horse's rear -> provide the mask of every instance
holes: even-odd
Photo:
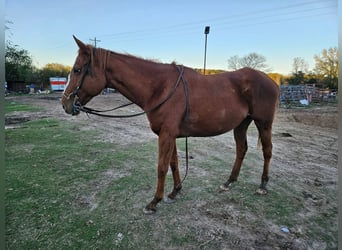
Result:
[[[239,70],[232,73],[232,75],[237,75],[236,80],[240,88],[240,93],[245,99],[248,104],[249,108],[249,113],[253,120],[258,121],[258,120],[272,122],[273,121],[275,112],[278,106],[279,94],[279,88],[277,84],[270,78],[264,73],[250,68],[244,68]]]
[[[238,96],[243,99],[248,108],[248,113],[238,126],[234,128],[234,136],[236,143],[236,159],[230,176],[226,183],[221,186],[222,189],[228,189],[233,182],[237,180],[240,170],[242,162],[247,151],[247,131],[248,127],[253,120],[259,132],[259,136],[262,146],[264,161],[263,171],[261,179],[261,183],[260,187],[257,191],[258,194],[267,194],[266,186],[269,179],[268,175],[270,162],[272,155],[272,126],[276,110],[277,110],[279,97],[279,87],[275,82],[264,73],[248,68],[244,68],[237,71],[226,73],[227,81],[238,88]]]

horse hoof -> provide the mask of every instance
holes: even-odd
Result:
[[[267,194],[267,190],[265,189],[259,188],[256,190],[256,194],[261,195],[266,195]]]
[[[153,210],[145,207],[143,210],[143,213],[146,215],[151,215],[155,213],[156,211],[157,210]]]
[[[219,186],[220,190],[223,191],[229,191],[231,186],[232,185],[230,185],[223,184]]]
[[[168,204],[171,204],[176,202],[176,199],[173,199],[169,197],[165,197],[167,198],[164,198],[164,202]]]

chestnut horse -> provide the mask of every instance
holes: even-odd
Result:
[[[108,87],[114,88],[145,111],[153,132],[158,135],[158,178],[156,192],[153,199],[144,209],[144,213],[152,213],[156,211],[156,206],[163,199],[166,175],[170,166],[173,175],[174,187],[172,191],[165,200],[169,202],[174,201],[182,186],[178,165],[176,138],[185,137],[203,137],[219,135],[233,129],[236,143],[236,158],[229,178],[220,188],[227,191],[237,179],[240,171],[241,165],[247,150],[247,142],[246,135],[248,127],[253,120],[256,125],[262,146],[264,161],[261,183],[257,193],[266,194],[270,161],[272,153],[271,131],[279,96],[279,89],[275,82],[263,73],[249,68],[245,68],[235,71],[206,76],[200,74],[190,68],[171,64],[158,63],[129,55],[117,53],[100,48],[95,48],[82,42],[75,37],[74,38],[79,48],[78,55],[72,69],[68,83],[61,100],[65,112],[72,115],[77,115],[85,104]]]

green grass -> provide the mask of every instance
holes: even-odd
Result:
[[[81,248],[89,244],[94,246],[105,238],[112,238],[114,231],[125,233],[127,239],[128,232],[118,230],[127,223],[126,217],[115,220],[115,227],[112,223],[117,209],[121,215],[131,208],[137,200],[135,193],[143,186],[150,182],[143,178],[146,174],[146,170],[140,169],[139,174],[127,172],[125,166],[129,169],[138,164],[153,166],[148,153],[153,146],[149,144],[126,149],[118,149],[114,146],[92,141],[96,138],[96,133],[86,133],[78,131],[73,125],[67,125],[56,120],[46,119],[26,123],[24,128],[6,131],[6,209],[7,245],[9,249],[37,248],[54,249],[66,247]],[[91,196],[92,192],[100,200],[99,209],[90,212],[88,202],[82,200],[82,196]],[[110,168],[114,172],[126,172],[128,176],[111,180],[110,177],[102,177],[104,172]],[[93,180],[97,180],[99,186],[103,190],[96,190],[96,184]],[[103,178],[107,178],[106,183],[101,185]],[[146,197],[139,202],[146,202]],[[106,246],[113,246],[111,241]],[[109,208],[113,211],[103,212]],[[142,203],[139,207],[139,213],[142,208]],[[110,156],[115,153],[115,158]],[[119,244],[124,244],[125,239]],[[91,220],[95,223],[87,223]],[[128,199],[131,195],[133,199]]]
[[[40,111],[43,109],[30,105],[17,103],[13,101],[7,100],[5,100],[5,114],[16,111],[32,111],[32,112],[36,111]]]
[[[190,155],[195,153],[195,158],[190,160],[189,174],[184,184],[182,194],[175,204],[167,205],[163,203],[159,204],[157,214],[146,217],[141,211],[154,195],[156,182],[157,141],[153,140],[149,142],[123,146],[101,142],[97,131],[80,131],[76,124],[54,119],[41,119],[25,123],[21,128],[5,130],[6,184],[5,197],[6,219],[6,248],[11,249],[163,249],[167,248],[182,249],[195,249],[200,245],[208,242],[206,225],[200,223],[201,217],[208,217],[208,221],[229,227],[237,225],[242,221],[257,228],[266,226],[265,220],[273,224],[291,227],[300,224],[307,225],[304,238],[313,239],[320,238],[329,243],[336,239],[336,233],[329,230],[336,217],[336,210],[323,211],[321,216],[302,219],[295,215],[305,207],[303,197],[287,183],[279,183],[270,187],[268,196],[258,196],[254,194],[260,180],[262,153],[248,152],[238,181],[232,190],[227,193],[218,193],[217,188],[228,177],[234,157],[234,152],[221,153],[222,157],[215,155],[207,156],[203,153],[214,146],[209,143],[200,144],[194,139],[189,140]],[[195,166],[210,174],[197,176],[190,166]],[[166,192],[172,191],[172,177],[168,174]],[[184,139],[179,139],[178,148],[184,156]],[[185,171],[184,165],[185,159],[180,157],[181,173]],[[239,212],[239,217],[229,217],[232,210]],[[254,219],[248,220],[247,214],[252,214]],[[16,106],[13,110],[21,109],[23,106]],[[221,247],[220,243],[216,242],[214,246]]]

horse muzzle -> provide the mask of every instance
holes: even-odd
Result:
[[[80,113],[81,109],[81,105],[78,101],[78,97],[74,95],[67,97],[63,95],[61,100],[62,106],[66,113],[69,114],[73,115],[77,115]]]

